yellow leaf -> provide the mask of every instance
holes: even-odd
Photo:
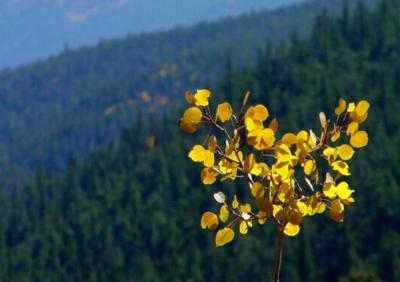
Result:
[[[229,211],[226,205],[222,205],[220,209],[219,215],[219,219],[224,223],[228,220],[229,216]]]
[[[360,124],[364,122],[367,118],[368,117],[368,113],[363,114],[365,115],[359,116],[356,111],[352,111],[354,112],[351,112],[349,116],[350,116],[351,120]]]
[[[238,162],[243,160],[243,154],[240,150],[236,155],[236,153],[232,148],[232,152],[231,153],[227,155],[227,158],[235,162]]]
[[[314,132],[310,129],[309,132],[309,137],[308,144],[309,144],[311,148],[315,148],[318,140],[317,139],[317,138]]]
[[[255,164],[250,172],[253,175],[258,176],[262,174],[263,172],[264,167],[265,169],[264,165],[266,164],[262,163],[258,164],[259,163],[255,163]]]
[[[232,109],[230,104],[226,102],[219,104],[217,108],[217,115],[221,122],[223,122],[227,121],[231,118],[232,114]]]
[[[204,168],[201,172],[201,179],[203,183],[204,184],[209,185],[213,184],[216,180],[216,178],[218,174],[213,168]]]
[[[308,207],[307,214],[310,215],[314,215],[317,213],[322,213],[325,211],[326,207],[326,205],[318,199],[318,198],[315,194],[311,196],[310,196],[307,202],[307,209]]]
[[[359,123],[354,121],[352,121],[348,126],[346,132],[348,136],[352,135],[357,131],[359,127]]]
[[[325,156],[330,160],[335,160],[337,157],[337,148],[333,148],[328,146],[325,150],[324,148],[323,155]]]
[[[357,105],[355,110],[358,116],[364,116],[367,112],[369,108],[369,106],[370,106],[368,102],[364,100],[360,101]]]
[[[254,154],[250,153],[246,158],[244,162],[244,172],[246,173],[250,173],[256,163]]]
[[[189,107],[184,113],[183,117],[189,121],[197,124],[198,123],[200,122],[202,118],[202,114],[201,110],[197,107]]]
[[[200,121],[201,121],[202,117],[202,113],[200,109],[196,107],[191,107],[185,111],[183,116],[179,121],[179,127],[184,131],[188,133],[193,133],[197,130],[197,126]]]
[[[273,130],[269,128],[264,128],[266,129],[260,129],[252,130],[254,131],[248,133],[246,141],[256,149],[259,150],[264,150],[269,148],[273,146],[275,139]]]
[[[231,228],[227,227],[225,227],[217,232],[215,239],[215,243],[217,247],[223,246],[224,245],[230,242],[234,239],[234,232]]]
[[[203,162],[205,158],[206,150],[202,147],[204,146],[199,145],[195,145],[189,153],[189,158],[190,158],[195,162]]]
[[[195,145],[189,153],[189,158],[190,158],[195,162],[204,162],[204,165],[207,167],[212,167],[214,164],[214,155],[211,151],[207,150],[203,147],[200,145]]]
[[[257,213],[258,221],[258,222],[260,225],[265,224],[265,223],[267,219],[267,213],[264,211],[260,211]]]
[[[318,202],[315,210],[318,214],[322,214],[326,209],[326,204],[322,202]]]
[[[314,170],[315,168],[315,164],[313,160],[310,159],[306,161],[304,165],[304,172],[306,175],[310,175]]]
[[[291,152],[289,146],[284,143],[282,143],[275,146],[275,154],[278,159],[284,159],[285,162],[286,160],[286,158],[290,156],[291,156]]]
[[[300,229],[300,226],[298,225],[293,225],[292,223],[288,222],[285,226],[283,231],[285,235],[290,236],[295,236],[299,233]]]
[[[263,162],[256,164],[256,165],[251,172],[253,174],[262,178],[263,178],[267,177],[270,172],[268,165],[266,163],[262,163]]]
[[[242,213],[249,213],[251,210],[251,205],[248,203],[247,203],[243,205],[240,205],[240,209]]]
[[[297,136],[295,134],[291,133],[286,133],[281,139],[282,142],[289,146],[293,144],[296,144],[297,142]]]
[[[342,214],[344,213],[336,213],[331,210],[329,214],[330,218],[334,221],[339,222],[343,222],[344,215]]]
[[[235,180],[237,177],[237,167],[236,167],[232,169],[230,173],[229,171],[229,173],[224,175],[221,179],[221,182],[225,181],[229,179],[231,180]]]
[[[341,201],[343,202],[343,203],[347,205],[349,205],[355,202],[355,199],[351,197],[348,198]]]
[[[283,212],[284,212],[282,206],[280,205],[274,205],[276,204],[273,205],[272,214],[273,216],[278,219],[283,215],[284,215]]]
[[[308,132],[304,130],[302,130],[298,132],[297,136],[297,140],[301,140],[305,142],[309,141],[308,140]]]
[[[364,131],[358,131],[353,135],[351,136],[350,141],[351,146],[352,146],[356,148],[361,148],[367,145],[368,143],[368,136],[366,132]]]
[[[303,215],[306,215],[307,213],[307,209],[308,209],[306,204],[305,203],[300,201],[296,201],[297,210]]]
[[[185,93],[185,97],[186,101],[190,104],[195,104],[195,99],[193,95],[190,91],[186,91]]]
[[[286,179],[290,176],[290,172],[289,163],[285,162],[279,162],[281,163],[277,163],[275,166],[276,173],[282,177],[282,179]]]
[[[234,199],[232,202],[232,206],[235,210],[236,209],[240,206],[239,205],[236,195],[235,194]]]
[[[355,104],[356,103],[352,102],[348,104],[347,112],[353,112],[355,109]]]
[[[208,149],[209,151],[214,152],[217,146],[217,140],[215,135],[211,135],[208,139]]]
[[[349,187],[347,183],[345,182],[340,182],[336,187],[336,192],[340,199],[344,200],[348,199],[351,195],[353,191],[349,189]]]
[[[252,221],[246,221],[246,223],[248,226],[249,227],[253,227],[253,225]]]
[[[239,228],[239,232],[242,234],[247,234],[248,232],[248,227],[245,221],[241,221]]]
[[[208,211],[204,213],[201,218],[201,227],[204,229],[208,229],[212,230],[218,227],[219,221],[217,215],[211,212]]]
[[[338,106],[339,107],[335,108],[335,114],[339,116],[341,114],[346,110],[346,101],[344,99],[340,98],[338,104]]]
[[[347,160],[351,159],[354,153],[354,149],[350,146],[346,144],[343,144],[339,146],[337,152],[341,159],[343,160]]]
[[[273,130],[276,135],[277,129],[278,131],[278,126],[279,126],[278,122],[276,118],[274,118],[270,123],[268,127]]]
[[[206,150],[205,153],[204,162],[204,166],[207,167],[213,167],[214,165],[214,153],[208,150]]]
[[[199,89],[195,92],[197,93],[194,95],[195,100],[195,104],[198,106],[207,106],[209,105],[209,101],[208,100],[211,95],[211,93],[209,90],[205,89]]]
[[[331,211],[336,214],[341,213],[343,213],[344,209],[344,205],[342,203],[339,199],[335,199],[337,200],[332,201],[331,206]]]
[[[254,198],[259,198],[264,196],[264,188],[262,184],[258,182],[256,182],[252,185],[251,192]]]
[[[269,115],[269,113],[267,109],[264,105],[260,104],[259,104],[254,107],[254,112],[253,119],[257,121],[263,121],[267,119]]]
[[[249,118],[245,118],[245,126],[248,131],[250,131],[254,130],[255,126],[253,119],[248,117]]]
[[[348,176],[350,175],[349,168],[348,164],[346,162],[342,161],[336,161],[332,163],[332,169],[340,173],[341,175]]]
[[[288,216],[288,220],[291,224],[296,225],[300,224],[303,218],[303,216],[300,212],[296,211],[292,211]]]
[[[334,184],[329,182],[327,182],[323,184],[323,192],[326,197],[331,198],[331,199],[336,197],[336,188]]]
[[[261,211],[266,212],[268,211],[268,214],[272,214],[273,207],[271,203],[264,197],[260,198],[256,198],[256,204],[257,208]]]

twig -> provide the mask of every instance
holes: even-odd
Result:
[[[282,228],[278,231],[278,235],[276,239],[275,254],[275,267],[274,278],[274,282],[279,282],[280,278],[280,273],[282,257],[282,247],[283,233],[284,227],[280,227]]]

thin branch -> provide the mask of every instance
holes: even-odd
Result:
[[[275,265],[274,278],[274,282],[279,282],[280,280],[280,275],[282,256],[282,247],[283,233],[284,227],[280,227],[282,228],[278,231],[277,239],[276,237],[275,256]]]

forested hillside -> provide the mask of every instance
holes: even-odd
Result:
[[[69,156],[73,155],[80,158],[96,150],[98,146],[116,137],[122,127],[130,125],[135,118],[135,113],[139,110],[154,113],[162,113],[165,107],[174,103],[183,91],[203,85],[214,86],[230,54],[237,66],[248,66],[254,64],[268,42],[275,46],[280,41],[288,38],[292,32],[297,31],[302,36],[308,33],[314,17],[324,9],[335,15],[339,14],[341,0],[320,1],[316,0],[299,5],[280,9],[270,12],[251,13],[235,18],[230,18],[212,23],[204,23],[191,28],[182,28],[167,32],[154,33],[128,37],[120,40],[102,41],[96,47],[73,50],[66,49],[62,54],[41,62],[0,73],[0,160],[4,166],[2,180],[9,179],[17,181],[21,178],[21,168],[28,172],[40,165],[55,172],[64,167]],[[10,166],[17,168],[17,172],[9,170]],[[375,0],[368,0],[372,4]]]
[[[136,0],[132,1],[122,0],[39,0],[1,0],[0,5],[0,37],[2,41],[0,48],[0,69],[7,67],[12,67],[60,52],[65,44],[75,47],[96,43],[100,38],[115,38],[137,33],[171,29],[178,26],[187,26],[205,20],[214,20],[226,16],[232,16],[251,11],[257,11],[267,9],[273,9],[282,6],[298,3],[304,0],[214,0],[208,1],[188,0],[184,1],[178,0]]]
[[[257,281],[270,281],[273,270],[273,226],[267,225],[255,228],[246,236],[223,248],[214,248],[212,233],[200,230],[199,221],[201,213],[210,208],[209,203],[216,188],[205,187],[200,183],[198,166],[192,166],[186,156],[192,141],[177,129],[177,121],[181,113],[173,111],[161,119],[147,115],[137,118],[133,128],[122,132],[120,139],[101,150],[84,164],[72,160],[63,177],[53,177],[41,171],[23,193],[15,193],[10,200],[1,198],[0,239],[0,280],[5,281]],[[294,131],[316,124],[318,111],[332,112],[340,96],[350,100],[366,99],[372,104],[366,125],[369,135],[369,146],[351,160],[352,174],[350,186],[355,188],[356,203],[348,209],[344,223],[334,223],[325,215],[305,221],[301,236],[284,241],[284,260],[282,281],[400,281],[400,275],[400,151],[400,104],[399,100],[400,86],[400,0],[384,0],[374,12],[370,12],[360,3],[353,14],[344,9],[340,19],[334,19],[323,13],[317,18],[309,39],[303,40],[293,37],[290,44],[266,52],[255,67],[234,71],[224,77],[214,93],[216,99],[241,99],[244,90],[252,90],[252,103],[261,102],[267,105],[271,114],[280,118],[279,132]],[[240,182],[235,185],[226,181],[227,194],[242,196]]]

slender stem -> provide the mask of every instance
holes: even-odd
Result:
[[[278,232],[278,234],[276,239],[275,254],[275,265],[274,282],[279,282],[280,278],[280,274],[282,255],[282,242],[284,234],[283,233],[283,226]]]

